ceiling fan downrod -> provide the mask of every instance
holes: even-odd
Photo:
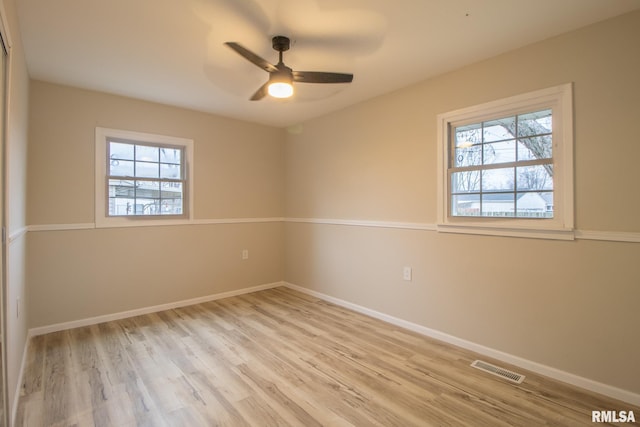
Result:
[[[274,36],[272,39],[272,45],[273,49],[279,52],[279,63],[283,63],[283,52],[290,49],[290,38],[283,36]]]

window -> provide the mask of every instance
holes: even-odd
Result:
[[[442,231],[559,238],[572,238],[573,218],[572,87],[568,84],[444,114],[438,115],[439,147],[439,196],[438,229]]]
[[[192,211],[190,207],[190,191],[192,187],[191,161],[193,141],[186,139],[96,127],[96,226],[114,226],[164,224],[172,220],[183,222],[189,219]]]
[[[147,216],[166,215],[182,216],[185,211],[184,206],[184,189],[186,185],[183,162],[185,148],[180,146],[160,146],[143,144],[112,138],[107,138],[108,163],[108,201],[107,216]]]

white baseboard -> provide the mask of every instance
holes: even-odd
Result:
[[[26,360],[30,343],[29,335],[27,336],[23,350],[22,357],[20,365],[14,398],[9,416],[9,425],[14,427],[15,423],[17,414],[18,406],[21,394],[20,392],[23,384],[23,379],[24,371],[26,364]]]
[[[276,282],[267,284],[231,291],[185,300],[131,310],[72,321],[43,326],[29,329],[28,334],[28,338],[49,333],[61,331],[111,321],[178,308],[235,296],[272,288],[284,285],[284,282]]]
[[[640,394],[635,393],[589,379],[526,359],[497,350],[420,325],[337,298],[290,283],[284,281],[284,286],[369,316],[432,338],[493,358],[554,379],[566,383],[622,401],[633,405],[640,406]]]

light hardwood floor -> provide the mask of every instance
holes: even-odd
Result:
[[[480,426],[591,425],[591,410],[632,410],[640,417],[640,408],[590,393],[494,361],[285,288],[278,288],[192,306],[35,337],[31,340],[17,417],[17,426],[369,426],[430,426],[459,425]],[[477,357],[527,375],[523,384],[514,384],[468,366]]]

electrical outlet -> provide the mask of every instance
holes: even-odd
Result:
[[[407,281],[411,281],[412,279],[412,268],[408,266],[405,266],[403,270],[403,280]]]
[[[242,260],[247,260],[249,257],[249,251],[247,249],[243,249],[245,250],[242,250]]]

